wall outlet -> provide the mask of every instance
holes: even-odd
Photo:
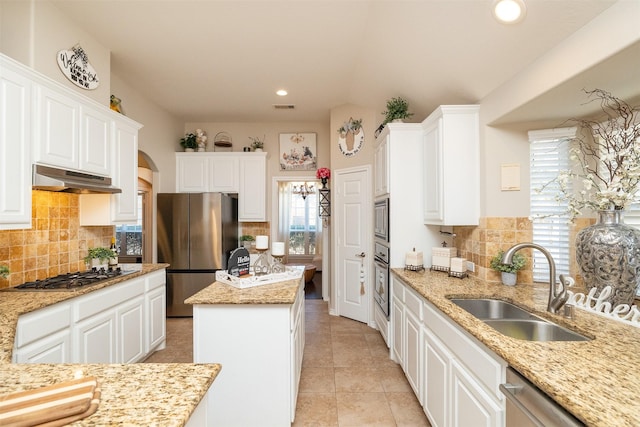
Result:
[[[475,264],[473,262],[469,261],[467,261],[467,271],[474,272],[475,272]]]

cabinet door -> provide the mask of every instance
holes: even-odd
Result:
[[[102,112],[92,107],[82,105],[80,111],[81,132],[80,137],[80,161],[79,166],[81,170],[105,176],[111,176],[111,140],[112,136],[111,131],[111,120],[106,111]]]
[[[38,86],[37,91],[38,106],[37,111],[37,118],[35,122],[36,140],[36,149],[34,155],[34,160],[40,163],[63,168],[78,170],[79,166],[79,114],[80,104],[72,98],[49,89],[45,86]]]
[[[111,218],[113,222],[137,222],[138,216],[138,128],[127,124],[114,121],[113,156],[113,168],[112,179],[113,185],[121,189],[122,193],[112,195]]]
[[[439,119],[425,130],[424,139],[424,167],[423,171],[424,181],[424,222],[427,224],[439,223],[443,221],[443,202],[442,185],[441,138],[441,127],[442,119]]]
[[[116,352],[116,319],[114,309],[110,309],[77,323],[75,330],[76,342],[76,356],[74,361],[77,363],[118,363]]]
[[[424,410],[430,422],[433,427],[442,427],[447,425],[449,418],[448,414],[449,406],[449,361],[452,356],[437,340],[428,330],[423,330],[424,376],[423,374],[424,381],[423,400]]]
[[[199,154],[194,155],[186,154],[176,154],[176,192],[208,192],[209,176],[209,161],[208,156]]]
[[[394,297],[391,302],[392,332],[392,355],[394,360],[398,363],[402,365],[404,360],[403,358],[404,354],[403,347],[403,334],[404,312],[404,307],[402,303]]]
[[[499,427],[504,425],[504,412],[491,396],[486,392],[466,370],[466,369],[455,360],[451,360],[451,425],[455,427],[463,427],[471,425],[481,427]]]
[[[142,359],[145,355],[145,321],[144,308],[145,302],[143,297],[140,296],[122,305],[117,308],[117,313],[118,331],[117,335],[118,345],[118,363],[133,363]]]
[[[29,79],[1,64],[0,65],[0,154],[0,209],[0,229],[31,228],[31,137],[31,108],[32,84]]]
[[[150,291],[146,297],[147,301],[147,311],[148,331],[147,329],[148,344],[146,351],[147,353],[159,346],[166,340],[166,295],[165,286],[161,287]]]
[[[375,189],[374,187],[375,196],[381,196],[389,193],[389,169],[388,171],[389,163],[389,135],[386,134],[375,149]]]
[[[421,355],[422,347],[420,343],[421,337],[421,329],[419,320],[414,316],[412,312],[405,307],[405,321],[403,337],[405,341],[404,368],[406,376],[417,397],[421,404],[423,403],[422,394],[422,383],[420,378],[421,372]]]
[[[16,363],[70,363],[71,359],[70,355],[71,351],[71,340],[70,331],[66,329],[42,339],[22,348],[14,351],[13,361]]]
[[[248,155],[240,157],[240,169],[238,199],[239,209],[239,222],[246,222],[266,221],[266,154],[262,155]]]
[[[228,156],[219,156],[221,157],[212,156],[209,160],[209,176],[210,180],[209,185],[209,191],[213,192],[234,193],[238,193],[239,169],[239,161],[238,157]]]

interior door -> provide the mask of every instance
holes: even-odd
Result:
[[[339,315],[363,322],[368,323],[370,310],[373,299],[373,293],[370,274],[372,259],[371,247],[373,228],[372,224],[373,208],[371,197],[371,171],[369,166],[337,171],[334,183],[335,193],[335,205],[333,221],[335,222],[336,249],[335,260],[336,269],[334,282],[336,287],[338,304],[337,310]]]

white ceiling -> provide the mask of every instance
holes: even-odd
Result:
[[[419,1],[387,0],[304,0],[272,1],[212,0],[188,1],[50,0],[112,52],[112,72],[124,79],[147,97],[184,121],[228,121],[251,122],[296,121],[327,121],[332,108],[348,103],[384,110],[386,99],[397,96],[407,98],[416,119],[422,120],[439,104],[476,103],[540,56],[613,4],[614,0],[527,0],[528,14],[522,23],[512,26],[496,23],[491,14],[492,0],[423,0]],[[513,120],[518,120],[540,111],[538,107],[514,112]],[[273,104],[295,104],[295,110],[274,110]],[[276,96],[275,90],[286,88],[290,94],[283,98]],[[577,84],[569,95],[562,93],[563,100],[583,87]],[[637,82],[637,67],[627,71]]]

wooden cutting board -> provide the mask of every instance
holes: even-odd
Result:
[[[93,414],[99,405],[100,393],[99,383],[95,377],[84,377],[33,390],[8,394],[0,397],[0,425],[13,427],[42,426],[52,427],[66,424]]]

